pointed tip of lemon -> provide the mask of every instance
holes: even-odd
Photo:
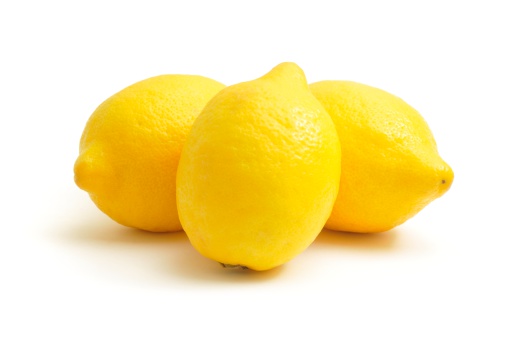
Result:
[[[287,81],[294,84],[301,84],[307,86],[307,80],[304,72],[296,63],[292,62],[284,62],[279,64],[261,78],[267,78],[275,80],[280,80]]]
[[[448,164],[444,162],[444,164],[439,168],[438,173],[440,179],[439,190],[439,197],[446,193],[450,188],[453,183],[454,179],[454,173],[452,169]]]
[[[104,181],[108,179],[108,171],[105,167],[103,161],[95,157],[93,151],[88,150],[80,154],[74,164],[74,182],[79,188],[90,193],[96,193]]]
[[[92,190],[94,184],[93,181],[94,181],[93,166],[90,160],[86,156],[80,155],[77,159],[74,165],[74,181],[77,186],[81,189],[88,192]]]

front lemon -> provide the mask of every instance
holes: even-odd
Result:
[[[82,189],[88,192],[92,200],[103,212],[122,225],[155,232],[164,232],[181,230],[176,207],[176,172],[180,154],[187,134],[193,122],[209,99],[225,86],[221,83],[205,77],[193,75],[161,75],[138,82],[113,95],[99,106],[90,117],[83,132],[79,148],[80,152],[74,166],[75,182]]]
[[[182,152],[177,175],[177,205],[182,225],[192,244],[201,254],[227,266],[240,266],[255,270],[267,270],[285,263],[307,248],[320,232],[329,216],[338,192],[340,165],[340,146],[336,130],[331,119],[322,106],[310,93],[303,71],[293,63],[282,63],[261,78],[231,86],[218,93],[206,106],[192,127]]]
[[[385,231],[396,227],[415,215],[433,200],[443,195],[451,186],[454,176],[452,169],[440,156],[431,130],[423,118],[416,110],[401,99],[383,90],[362,84],[348,81],[322,81],[310,85],[311,90],[327,110],[335,123],[342,145],[342,165],[340,191],[332,213],[325,228],[342,231],[367,233]]]

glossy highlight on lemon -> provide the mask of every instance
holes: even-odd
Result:
[[[209,99],[226,86],[217,81],[197,75],[170,75],[152,77],[136,83],[111,96],[96,109],[88,120],[80,141],[79,154],[74,166],[74,178],[77,185],[88,193],[97,207],[114,220],[123,225],[154,232],[181,231],[176,204],[176,172],[182,147],[193,122]]]
[[[387,231],[403,223],[418,213],[428,204],[448,191],[454,179],[454,174],[451,168],[439,155],[434,137],[427,123],[417,111],[403,100],[383,90],[351,81],[321,81],[310,85],[311,91],[327,110],[334,122],[342,144],[342,161],[340,190],[331,215],[326,225],[328,229],[363,233]]]
[[[286,263],[307,248],[321,231],[330,214],[338,192],[340,172],[340,143],[332,120],[318,100],[310,93],[304,73],[296,64],[288,62],[278,65],[265,75],[255,80],[227,87],[210,100],[193,125],[182,152],[177,175],[177,204],[182,225],[192,244],[202,255],[221,263],[226,267],[244,267],[255,270],[267,270]]]

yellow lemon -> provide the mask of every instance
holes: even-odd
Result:
[[[122,225],[157,232],[182,230],[177,214],[175,190],[177,165],[186,136],[193,122],[209,99],[226,86],[209,78],[193,75],[161,75],[138,82],[122,90],[109,98],[100,105],[89,118],[80,141],[79,154],[74,166],[75,182],[82,189],[88,192],[92,200],[103,212]]]
[[[423,117],[413,108],[401,99],[385,91],[362,84],[346,81],[322,81],[310,85],[311,91],[328,111],[334,122],[342,143],[342,173],[339,194],[331,215],[326,225],[329,229],[353,232],[382,232],[401,224],[416,214],[432,201],[441,196],[449,189],[453,181],[454,175],[449,165],[439,156],[433,135]]]
[[[177,204],[182,225],[192,244],[201,254],[226,266],[244,267],[255,270],[267,270],[287,262],[308,247],[320,232],[329,216],[338,191],[340,166],[340,147],[338,137],[332,121],[320,103],[311,95],[303,72],[295,63],[282,63],[261,78],[227,87],[210,100],[193,125],[183,149],[177,175]]]

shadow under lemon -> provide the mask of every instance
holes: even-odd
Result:
[[[65,220],[66,225],[62,236],[65,241],[74,244],[84,245],[93,250],[104,250],[102,254],[109,255],[116,247],[133,255],[142,255],[145,261],[155,263],[145,265],[146,269],[155,269],[159,271],[147,271],[147,275],[153,273],[158,276],[164,276],[170,279],[176,279],[200,284],[213,282],[222,283],[254,283],[271,280],[290,268],[290,262],[276,268],[261,272],[250,270],[239,270],[224,268],[217,262],[203,256],[191,245],[184,231],[168,233],[154,233],[127,227],[120,225],[101,213],[89,211],[85,213],[80,212],[80,219]],[[364,253],[381,252],[388,252],[407,249],[403,242],[410,238],[403,238],[404,232],[394,229],[385,232],[367,234],[343,232],[323,229],[309,248],[312,252],[333,250],[340,251],[351,251]],[[129,258],[125,257],[126,264],[129,264]],[[95,257],[101,257],[99,255],[89,255]]]
[[[137,250],[140,256],[153,255],[153,260],[161,270],[155,274],[160,276],[160,272],[170,278],[183,279],[200,283],[219,282],[247,283],[268,280],[277,276],[284,270],[284,266],[261,272],[250,270],[243,270],[224,268],[220,263],[202,256],[197,250],[193,248],[184,231],[160,233],[156,233],[122,226],[99,212],[90,212],[84,217],[71,221],[67,221],[65,228],[59,237],[68,243],[88,246],[95,250],[104,250],[105,255],[109,254],[116,247],[120,247],[123,251],[127,245],[129,253],[136,255]],[[146,269],[151,269],[154,265],[146,265]],[[125,256],[126,264],[129,258]],[[153,273],[147,270],[147,274]],[[97,255],[90,255],[91,258]]]
[[[65,236],[68,240],[79,242],[92,244],[123,245],[150,245],[170,243],[173,244],[189,241],[183,231],[175,232],[157,233],[145,231],[134,228],[126,227],[115,222],[104,215],[92,215],[75,222],[68,227],[68,231],[66,231]]]

